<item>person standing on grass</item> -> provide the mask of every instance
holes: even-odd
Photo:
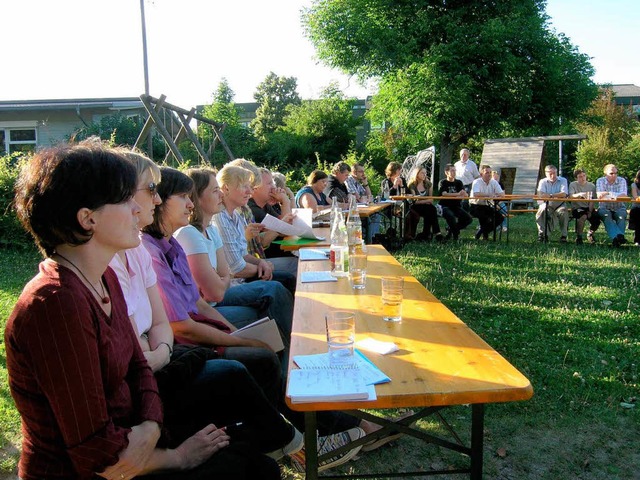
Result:
[[[611,240],[614,247],[618,247],[626,243],[625,234],[627,212],[625,203],[621,202],[604,202],[599,204],[598,213],[604,223],[607,234]],[[596,182],[597,199],[610,200],[620,197],[626,197],[628,194],[626,179],[618,176],[618,168],[613,164],[609,164],[604,167],[604,172],[605,176],[599,178]]]
[[[464,190],[469,194],[470,194],[473,182],[480,177],[480,173],[476,164],[473,160],[470,159],[470,151],[466,148],[460,149],[460,160],[455,163],[455,178],[459,180],[463,183]],[[469,211],[469,201],[464,200],[462,204],[464,210]]]
[[[480,168],[480,178],[474,180],[471,190],[470,205],[470,211],[471,215],[478,218],[480,224],[475,235],[476,240],[482,238],[487,241],[489,234],[503,222],[504,218],[500,212],[495,209],[490,199],[494,197],[504,195],[504,192],[496,180],[492,179],[492,173],[490,165],[482,165]]]
[[[446,197],[438,201],[443,209],[442,215],[448,226],[448,232],[445,238],[447,241],[451,238],[458,240],[460,231],[472,223],[472,216],[462,208],[462,199],[468,198],[468,194],[464,187],[463,182],[455,178],[456,169],[452,163],[445,166],[445,172],[446,178],[441,180],[438,185],[439,196]]]
[[[583,234],[585,222],[589,221],[590,227],[587,236],[588,243],[595,243],[594,233],[598,228],[601,222],[600,218],[594,207],[595,203],[591,202],[572,202],[572,206],[571,215],[576,221],[575,229],[576,233],[576,244],[579,245],[583,244]],[[571,182],[569,186],[569,196],[572,198],[580,198],[587,199],[596,198],[596,188],[594,184],[587,181],[587,175],[585,171],[577,168],[574,172],[574,177],[576,181]]]
[[[538,241],[543,242],[555,228],[559,226],[561,234],[560,243],[567,243],[568,227],[568,213],[566,205],[564,201],[550,201],[538,200],[539,207],[536,213],[536,222],[538,230]],[[566,179],[558,176],[556,167],[548,164],[545,168],[545,178],[540,180],[538,184],[537,193],[539,197],[558,199],[566,198],[568,195],[568,188]]]

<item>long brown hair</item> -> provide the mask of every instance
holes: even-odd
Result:
[[[211,168],[203,167],[205,168],[194,168],[188,169],[185,173],[194,181],[194,187],[190,195],[191,200],[194,206],[189,219],[190,224],[202,232],[205,227],[203,224],[203,213],[200,204],[200,198],[205,190],[209,185],[211,181],[211,177],[216,175],[217,171]]]

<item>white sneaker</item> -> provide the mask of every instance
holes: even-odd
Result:
[[[508,227],[507,226],[503,226],[502,228],[502,232],[506,232],[508,231]]]
[[[267,453],[266,455],[276,460],[279,460],[285,456],[294,454],[298,452],[303,449],[304,443],[304,438],[303,434],[296,429],[297,428],[292,427],[294,431],[294,435],[292,439],[289,443],[282,447],[272,452]]]
[[[318,438],[318,456],[323,455],[365,436],[365,431],[358,427],[354,427],[346,431]],[[319,464],[318,471],[319,472],[344,464],[355,456],[360,450],[362,446],[358,446],[339,455],[328,459]],[[304,473],[306,464],[305,454],[304,449],[291,456],[291,462],[292,466],[297,472]]]

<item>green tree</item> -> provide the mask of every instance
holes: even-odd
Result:
[[[221,123],[225,123],[230,126],[239,126],[239,115],[238,108],[234,103],[235,94],[229,85],[228,80],[223,77],[218,85],[217,89],[212,96],[212,103],[203,107],[203,116]]]
[[[477,136],[498,136],[504,134],[550,133],[556,126],[559,118],[572,119],[587,107],[596,94],[596,87],[590,79],[593,69],[586,55],[582,54],[562,35],[549,31],[543,0],[505,0],[498,2],[472,1],[434,2],[430,0],[409,1],[371,0],[318,0],[303,15],[303,22],[320,58],[331,66],[362,78],[379,77],[380,91],[373,101],[372,122],[389,121],[397,128],[396,138],[423,148],[428,142],[440,146],[441,161],[450,161],[453,150]]]
[[[117,113],[113,115],[107,115],[101,118],[99,122],[94,122],[82,127],[70,137],[79,141],[92,136],[97,136],[103,140],[109,141],[112,145],[123,145],[134,146],[144,124],[144,120],[138,116],[130,117]],[[153,156],[155,160],[163,159],[166,153],[166,147],[163,140],[158,134],[153,134]],[[144,142],[140,149],[146,152],[147,148],[147,142]]]
[[[353,108],[354,100],[347,99],[336,83],[332,83],[321,92],[320,99],[316,100],[307,100],[298,105],[290,105],[287,109],[287,114],[284,119],[284,126],[280,127],[279,131],[287,132],[308,140],[312,152],[317,152],[321,159],[330,163],[334,163],[340,160],[349,150],[350,145],[355,142],[356,128],[362,121],[353,117]]]
[[[259,105],[256,111],[256,117],[251,123],[251,127],[258,137],[264,137],[266,134],[274,132],[278,127],[283,125],[286,112],[287,106],[300,104],[301,100],[297,91],[297,79],[294,77],[280,77],[271,71],[264,80],[258,85],[257,90],[254,94],[255,99]]]
[[[203,116],[217,122],[226,124],[222,133],[223,137],[236,157],[246,157],[251,158],[258,147],[258,143],[252,132],[240,123],[240,114],[239,107],[234,102],[235,95],[226,78],[222,78],[212,96],[212,103],[203,107]],[[198,133],[205,151],[209,151],[214,137],[212,128],[208,124],[200,123]],[[219,166],[227,162],[228,158],[226,152],[219,145],[213,150],[211,160],[214,165]],[[193,152],[194,160],[198,158],[195,151]]]
[[[628,179],[634,178],[637,171],[640,167],[640,125],[629,108],[624,106],[616,105],[613,91],[605,88],[587,111],[583,120],[575,124],[578,131],[588,136],[581,142],[576,154],[577,161],[576,166],[585,170],[588,176],[592,180],[602,176],[604,166],[611,163],[616,164],[620,175]]]

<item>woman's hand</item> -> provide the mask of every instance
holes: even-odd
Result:
[[[110,480],[115,480],[130,479],[136,476],[143,471],[146,464],[154,450],[160,435],[160,429],[157,423],[152,421],[145,421],[138,425],[133,427],[128,435],[129,444],[125,449],[120,452],[118,462],[114,465],[108,467],[99,475]]]
[[[182,470],[189,470],[199,466],[221,449],[229,445],[230,438],[224,429],[218,429],[215,425],[210,424],[192,436],[187,439],[175,449],[176,453],[179,457],[179,465]]]
[[[151,351],[144,351],[143,353],[149,365],[153,372],[156,372],[169,363],[170,359],[170,354],[169,349],[166,344],[160,344],[155,350]]]
[[[273,267],[271,263],[263,259],[257,264],[257,270],[258,268],[257,275],[259,279],[266,280],[271,280],[273,276]]]

